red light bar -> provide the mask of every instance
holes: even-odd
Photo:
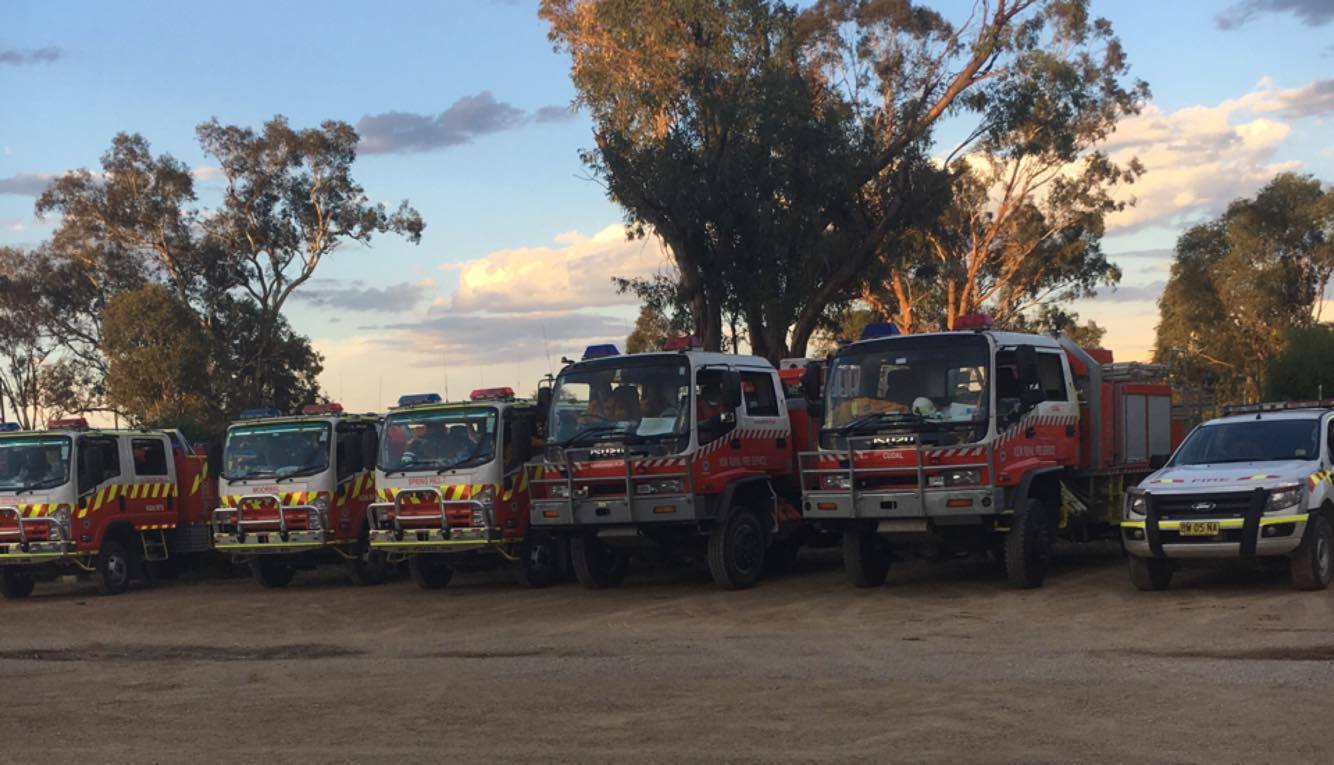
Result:
[[[334,402],[335,403],[317,404],[309,404],[302,407],[301,413],[304,415],[338,414],[343,412],[342,404]]]
[[[507,401],[515,399],[515,391],[510,387],[499,387],[495,388],[474,389],[470,394],[470,400],[476,401],[481,400],[502,400]]]
[[[668,338],[664,343],[662,347],[663,351],[670,351],[693,350],[703,348],[702,338],[692,335]]]
[[[66,418],[52,419],[47,422],[47,428],[51,430],[60,429],[86,430],[90,428],[86,418],[79,417],[77,418]]]
[[[954,323],[954,330],[960,330],[990,329],[994,327],[993,319],[987,314],[982,313],[974,313],[957,316]]]

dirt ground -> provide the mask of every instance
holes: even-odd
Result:
[[[1186,573],[1166,594],[1133,591],[1116,548],[1064,550],[1046,588],[1024,592],[1010,591],[992,566],[982,561],[901,565],[884,588],[857,591],[845,584],[836,556],[810,556],[800,572],[743,592],[720,592],[696,569],[638,570],[620,590],[594,592],[569,584],[542,591],[518,590],[502,572],[461,576],[445,591],[421,591],[408,580],[365,590],[346,583],[337,569],[303,574],[286,590],[264,591],[247,579],[184,581],[110,598],[97,597],[88,582],[43,583],[28,601],[0,603],[0,762],[196,762],[489,761],[753,761],[1160,762],[1334,762],[1334,592],[1294,593],[1282,574],[1236,568]]]

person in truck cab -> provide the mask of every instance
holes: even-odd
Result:
[[[36,449],[30,449],[27,453],[26,461],[20,473],[20,478],[22,482],[29,484],[44,482],[59,478],[59,470],[49,461],[46,450]]]
[[[608,419],[619,422],[637,421],[641,419],[640,402],[638,394],[633,385],[621,385],[615,389],[610,398],[607,415]]]

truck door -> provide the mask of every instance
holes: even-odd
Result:
[[[743,465],[778,475],[785,474],[790,470],[788,442],[791,436],[790,425],[785,408],[785,397],[779,393],[777,376],[769,371],[740,369],[740,381],[744,406],[741,414],[740,429],[746,439],[743,445]]]
[[[170,450],[164,437],[146,436],[129,438],[132,473],[123,502],[131,513],[153,516],[153,520],[143,519],[143,523],[173,523],[177,519],[174,510],[179,499],[174,496],[175,481],[173,476],[174,460],[169,458]]]
[[[119,440],[115,436],[90,435],[79,437],[76,458],[76,471],[79,500],[77,514],[79,518],[97,518],[101,527],[114,518],[103,520],[108,515],[119,514],[120,505],[112,495],[124,472],[121,459]]]

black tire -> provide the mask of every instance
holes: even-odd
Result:
[[[138,569],[138,559],[120,539],[104,539],[95,561],[94,581],[99,593],[103,595],[114,595],[123,593],[128,590],[134,571]]]
[[[707,558],[710,572],[716,584],[720,587],[731,590],[750,588],[758,582],[764,571],[768,540],[765,528],[758,514],[747,508],[739,507],[734,509],[726,521],[714,526],[709,537]]]
[[[348,574],[353,583],[362,586],[375,586],[383,583],[388,579],[390,568],[386,553],[372,548],[369,543],[369,525],[363,525],[353,552],[354,557],[345,561]]]
[[[1289,564],[1292,583],[1295,588],[1303,590],[1323,590],[1329,586],[1334,569],[1334,530],[1328,517],[1324,515],[1313,515],[1308,523],[1305,538],[1298,550],[1292,557]]]
[[[1130,555],[1128,559],[1130,578],[1135,587],[1142,591],[1161,591],[1169,588],[1174,573],[1172,562],[1166,559],[1146,558]]]
[[[845,573],[849,583],[857,587],[878,587],[884,584],[891,566],[892,558],[888,543],[873,530],[862,528],[850,528],[844,530],[842,548]]]
[[[577,536],[569,540],[569,551],[577,580],[585,587],[591,589],[605,589],[618,587],[623,583],[628,567],[627,558],[620,552],[594,537]]]
[[[1006,537],[1005,556],[1007,578],[1015,588],[1030,589],[1041,587],[1049,568],[1053,531],[1048,511],[1039,499],[1030,498],[1014,512],[1011,528]]]
[[[266,588],[281,588],[290,584],[295,574],[295,569],[285,561],[264,556],[260,556],[250,561],[251,574],[259,584]]]
[[[531,588],[544,588],[557,582],[562,578],[566,566],[565,543],[563,539],[553,536],[528,536],[519,548],[519,559],[515,568],[517,579],[520,585]]]
[[[6,568],[0,575],[0,591],[5,599],[23,599],[31,595],[35,586],[35,580],[29,575]]]
[[[410,555],[408,561],[408,567],[411,579],[422,589],[432,590],[445,588],[452,579],[453,571],[452,567],[448,565],[443,557],[432,555]]]

